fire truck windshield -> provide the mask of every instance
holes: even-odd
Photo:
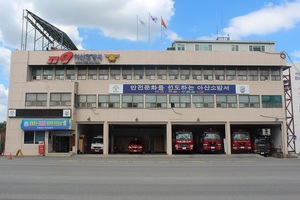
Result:
[[[177,132],[176,135],[176,139],[192,139],[192,137],[193,137],[191,132],[186,132],[188,133],[184,132]]]

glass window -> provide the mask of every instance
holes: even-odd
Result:
[[[213,80],[213,69],[210,67],[203,67],[203,76],[204,80]]]
[[[146,108],[167,108],[167,96],[165,95],[146,95],[145,99],[146,101]]]
[[[260,108],[260,104],[259,97],[258,95],[239,95],[239,107],[242,108]]]
[[[214,108],[214,100],[213,95],[193,95],[193,103],[194,107],[199,108]]]
[[[239,51],[239,45],[231,45],[231,51]]]
[[[74,67],[67,67],[66,70],[66,80],[75,80],[75,71]]]
[[[234,67],[230,67],[226,69],[226,80],[232,81],[230,80],[236,80],[236,71]]]
[[[282,96],[278,95],[262,95],[262,107],[265,108],[282,108]]]
[[[216,107],[223,108],[237,108],[237,96],[235,95],[217,95],[216,98]]]
[[[280,69],[272,69],[271,67],[271,80],[274,81],[280,81],[281,80],[281,76]]]
[[[260,80],[263,81],[269,80],[269,68],[267,67],[263,67],[261,68],[260,69]]]
[[[47,94],[45,93],[26,93],[26,97],[25,104],[26,107],[35,106],[41,106],[43,107],[47,106]]]
[[[108,80],[109,78],[109,70],[108,66],[100,66],[99,69],[99,80]]]
[[[97,80],[97,67],[93,67],[91,66],[89,67],[88,68],[88,79],[91,80]]]
[[[132,67],[122,67],[122,76],[124,80],[132,80]]]
[[[98,98],[98,107],[101,108],[120,108],[120,95],[99,95]]]
[[[110,72],[110,79],[113,80],[120,80],[120,74],[121,72],[120,67],[111,67]]]
[[[258,69],[256,68],[252,68],[252,67],[248,69],[248,77],[249,81],[258,81]]]
[[[178,66],[170,66],[169,69],[169,79],[172,80],[177,80],[179,75],[179,71]]]
[[[58,80],[64,80],[64,68],[57,67],[55,70],[55,79]]]
[[[37,144],[41,141],[45,142],[45,132],[43,131],[25,131],[24,134],[24,144]]]
[[[180,69],[180,79],[183,80],[189,80],[190,78],[190,68],[189,67],[185,67],[181,66]]]
[[[202,68],[199,66],[193,66],[192,69],[192,74],[193,80],[202,80]]]
[[[196,44],[195,47],[195,51],[212,51],[212,45],[206,44]]]
[[[122,102],[122,108],[143,108],[144,106],[143,99],[143,95],[123,95]]]
[[[134,67],[134,80],[139,80],[143,79],[144,73],[144,67],[140,66],[141,67],[136,66],[138,67]]]
[[[34,67],[36,66],[32,67],[32,80],[41,80],[41,67]]]
[[[81,108],[96,108],[96,95],[78,95],[77,97],[78,107]]]
[[[265,46],[263,45],[249,45],[249,51],[258,51],[265,52]]]
[[[71,105],[71,93],[51,93],[50,96],[50,106],[66,106],[70,107]]]
[[[215,67],[215,80],[221,80],[219,81],[224,80],[225,80],[225,71],[223,67]]]
[[[191,96],[189,95],[170,95],[169,97],[169,101],[171,105],[172,108],[190,108],[191,106]]]
[[[185,44],[177,44],[177,50],[180,51],[185,51]]]
[[[79,69],[78,67],[78,72],[77,79],[80,80],[86,80],[87,72],[87,68],[85,67],[80,67]]]
[[[158,66],[160,67],[157,67],[157,78],[160,80],[167,80],[167,67],[162,66]]]
[[[43,79],[46,80],[52,80],[53,74],[53,68],[51,67],[44,67],[43,70]]]
[[[246,81],[247,79],[247,68],[243,67],[238,67],[240,68],[237,68],[238,81]]]
[[[153,66],[147,66],[146,65],[145,70],[146,79],[151,80],[155,80],[156,76],[155,78],[155,67]]]

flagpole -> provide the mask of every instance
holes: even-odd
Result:
[[[160,40],[161,51],[162,49],[162,15],[161,17],[160,23],[161,31],[161,36],[160,38],[161,42]]]
[[[150,42],[150,12],[149,14],[149,44]]]

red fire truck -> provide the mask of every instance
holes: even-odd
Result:
[[[183,130],[181,131],[179,131],[175,132],[174,138],[173,141],[173,151],[174,153],[181,152],[188,152],[192,153],[194,149],[194,144],[193,133],[189,131]]]
[[[232,134],[232,147],[233,151],[238,152],[247,152],[247,153],[251,151],[251,141],[249,131],[244,130],[240,129],[241,130],[235,130]]]
[[[143,153],[143,146],[141,140],[137,138],[133,138],[135,139],[132,139],[128,145],[128,152],[131,153]]]
[[[210,128],[211,129],[205,129],[203,133],[200,140],[200,150],[202,153],[217,152],[221,152],[223,151],[221,135],[220,135],[219,131],[218,131],[214,129]]]

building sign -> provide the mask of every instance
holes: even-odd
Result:
[[[68,130],[72,127],[71,126],[70,120],[64,119],[55,119],[51,120],[22,120],[21,123],[21,129],[25,131],[28,130],[39,130],[43,131],[48,130]]]
[[[74,56],[75,60],[75,64],[80,65],[93,65],[100,64],[100,63],[102,60],[102,54],[75,54]]]
[[[47,63],[50,64],[57,64],[60,60],[62,64],[66,64],[70,61],[73,56],[73,52],[66,52],[64,53],[60,56],[49,56]]]
[[[138,94],[136,93],[143,94],[185,94],[249,94],[250,90],[248,85],[234,85],[214,84],[109,84],[109,93],[126,94]]]

